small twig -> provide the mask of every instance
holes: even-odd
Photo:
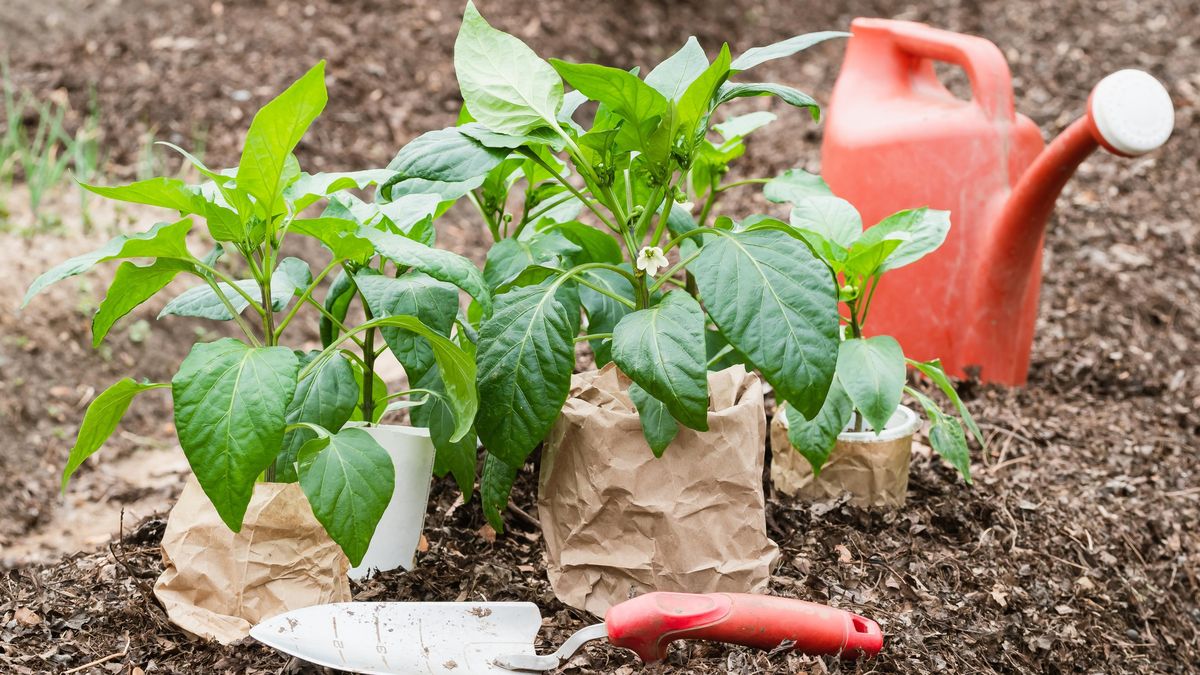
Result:
[[[509,503],[508,510],[518,517],[518,519],[524,522],[528,525],[539,531],[541,530],[541,526],[538,520],[534,518],[528,513],[519,507],[512,503]]]
[[[125,657],[128,653],[131,641],[127,631],[124,635],[126,642],[122,651],[113,653],[72,669],[64,671],[64,675],[69,675],[96,666],[114,659]]]
[[[977,472],[979,474],[993,474],[1004,468],[1034,459],[1031,455],[1024,455],[1019,457],[1004,461],[991,466],[987,466]]]

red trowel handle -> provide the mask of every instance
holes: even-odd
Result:
[[[792,649],[809,655],[840,655],[844,658],[872,657],[882,649],[883,635],[876,622],[843,610],[800,600],[762,595],[716,593],[710,594],[692,594],[656,592],[638,597],[610,608],[605,618],[609,639],[614,645],[632,650],[644,661],[651,662],[665,659],[668,643],[680,639],[709,640],[769,650],[790,643]]]

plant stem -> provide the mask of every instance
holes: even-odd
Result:
[[[767,184],[772,179],[762,178],[753,178],[733,182],[714,189],[717,192],[723,192],[732,188],[746,185],[759,184]]]
[[[679,270],[684,268],[693,261],[700,255],[701,251],[699,249],[685,259],[680,260],[665,273],[661,276],[647,289],[652,293],[660,287],[663,283],[670,282],[675,282],[672,278]]]
[[[593,290],[617,301],[631,309],[636,309],[637,307],[635,303],[621,296],[615,294],[607,289],[591,283],[583,278],[576,276],[576,282]]]
[[[207,272],[228,285],[236,292],[243,297],[256,312],[262,315],[264,310],[257,300],[252,297],[232,280],[231,278],[218,270],[198,260],[192,260],[193,264],[202,270]]]
[[[728,236],[732,236],[728,233],[716,228],[696,228],[683,233],[668,241],[662,248],[664,253],[668,252],[684,240],[690,237],[707,235]]]
[[[363,357],[364,369],[362,387],[362,411],[364,420],[369,424],[374,423],[375,402],[373,397],[374,381],[374,366],[377,356],[374,347],[375,327],[367,328],[363,341]],[[362,305],[366,321],[369,322],[374,318],[364,299]]]
[[[386,396],[384,400],[389,401],[406,396],[422,393],[428,396],[439,397],[438,393],[428,389],[419,388],[412,389],[391,393]]]
[[[344,323],[325,308],[321,303],[310,297],[306,301],[316,308],[321,314],[332,322],[339,330],[341,334],[346,334],[351,331]],[[364,343],[355,335],[351,335],[350,339],[361,348]]]
[[[527,149],[519,149],[520,152],[547,170],[561,184],[565,187],[595,215],[605,225],[614,232],[619,232],[620,228],[617,227],[594,206],[579,190],[563,177],[558,174],[558,172],[535,153]]]
[[[549,200],[545,203],[539,204],[537,208],[523,215],[522,219],[515,229],[512,235],[515,238],[519,236],[527,224],[535,222],[551,210],[574,198],[573,195],[568,194],[555,201]]]
[[[718,361],[733,350],[733,346],[728,344],[723,347],[707,361],[707,367],[710,368]]]
[[[862,310],[857,319],[861,326],[865,327],[868,312],[872,300],[879,283],[879,278],[875,277],[872,283]]]
[[[589,334],[573,338],[576,343],[598,339],[605,339],[614,337],[612,332],[603,333]]]
[[[210,277],[201,275],[201,278],[209,285],[228,312],[229,312],[238,326],[255,347],[259,347],[263,345],[253,333],[249,326],[236,310],[225,294],[220,289],[216,282]]]
[[[310,298],[313,292],[323,279],[336,267],[343,261],[335,259],[323,270],[318,274],[304,291],[299,299],[275,330],[275,339],[276,344],[287,326],[303,304]]]
[[[680,174],[680,179],[676,182],[675,189],[664,190],[664,199],[658,221],[650,241],[651,245],[658,246],[661,239],[666,229],[670,211],[674,202],[674,192],[689,174],[685,172]],[[667,188],[671,188],[671,181],[667,180]]]
[[[715,186],[711,186],[706,196],[704,205],[703,206],[697,222],[700,227],[706,226],[707,220],[716,201],[716,196],[718,191]]]
[[[493,241],[498,241],[502,238],[498,226],[484,208],[475,191],[471,189],[466,195],[471,203],[476,207],[493,237]]]

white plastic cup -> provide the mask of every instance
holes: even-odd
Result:
[[[367,578],[377,571],[388,571],[401,567],[410,571],[415,565],[415,553],[419,545],[428,503],[435,452],[428,429],[398,425],[362,427],[388,452],[395,470],[395,487],[392,498],[377,527],[362,562],[349,570],[349,578],[357,580]]]

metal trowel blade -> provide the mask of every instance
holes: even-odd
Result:
[[[534,654],[534,643],[541,625],[541,616],[536,604],[520,602],[474,603],[448,603],[366,602],[319,605],[293,611],[269,619],[253,627],[250,633],[257,640],[278,650],[318,665],[355,672],[394,675],[504,675],[518,672],[494,665],[495,657],[517,654]]]

